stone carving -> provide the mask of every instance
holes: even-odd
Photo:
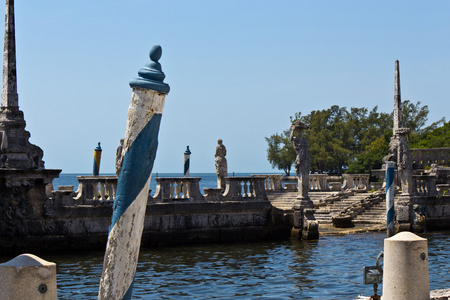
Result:
[[[116,169],[116,175],[118,176],[122,167],[122,162],[123,158],[122,157],[122,153],[124,141],[124,139],[120,139],[120,144],[117,149],[116,152],[116,161],[115,165]]]
[[[310,128],[305,124],[298,120],[292,121],[290,139],[293,143],[295,149],[297,153],[296,159],[294,163],[298,179],[298,191],[297,200],[294,204],[294,227],[291,234],[293,237],[307,239],[316,239],[319,237],[318,224],[314,216],[315,211],[313,203],[308,195],[310,185],[309,178],[310,167],[309,152],[309,146],[305,137],[303,137],[303,130]]]
[[[223,192],[225,189],[225,177],[228,177],[227,161],[225,157],[226,155],[226,148],[223,144],[223,143],[222,139],[218,139],[218,144],[216,147],[214,157],[215,155],[215,162],[216,172],[218,183],[218,187],[222,189]]]
[[[402,194],[412,194],[412,156],[408,146],[406,135],[410,133],[410,130],[407,128],[400,128],[395,132],[398,137],[398,146],[397,151],[398,149],[397,160],[397,171],[399,176],[402,189]]]
[[[297,153],[296,159],[294,164],[298,178],[298,199],[309,199],[308,193],[309,189],[309,174],[310,170],[309,149],[308,143],[305,137],[302,136],[304,130],[309,128],[307,125],[298,120],[296,120],[292,123],[291,128],[290,139],[293,143],[295,149]]]

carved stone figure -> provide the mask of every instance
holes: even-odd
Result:
[[[406,128],[400,128],[396,131],[396,135],[399,137],[398,140],[397,169],[399,174],[402,190],[402,194],[412,194],[412,156],[408,146],[406,135],[410,133],[410,129]]]
[[[120,139],[120,144],[117,149],[116,152],[116,175],[118,176],[122,167],[122,162],[123,158],[122,157],[122,153],[124,141],[124,139]]]
[[[310,170],[309,149],[308,143],[305,137],[302,136],[304,129],[310,128],[305,124],[298,120],[295,120],[291,126],[290,140],[292,141],[297,154],[295,162],[295,167],[298,178],[298,199],[309,199],[308,193],[309,189],[309,174]]]
[[[218,183],[218,187],[222,189],[223,192],[225,189],[225,177],[228,177],[227,161],[225,157],[226,155],[226,148],[223,144],[223,143],[222,139],[218,139],[218,144],[216,147],[214,157],[215,155],[215,162],[216,172]]]
[[[311,239],[316,239],[319,237],[318,224],[314,215],[315,212],[313,203],[310,199],[308,195],[310,183],[309,180],[310,165],[309,154],[309,146],[305,137],[303,137],[303,131],[309,128],[307,125],[296,119],[291,126],[290,140],[292,141],[297,154],[295,162],[295,167],[298,178],[298,193],[297,200],[294,204],[294,227],[291,232],[291,236],[296,238]]]

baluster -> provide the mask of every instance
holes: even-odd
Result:
[[[169,198],[175,198],[174,193],[175,188],[174,186],[175,182],[174,181],[170,181],[170,193]]]
[[[93,189],[93,199],[95,200],[99,200],[99,193],[98,182],[94,182],[92,183]]]
[[[185,182],[185,196],[186,194],[185,198],[190,198],[191,196],[191,185],[190,181],[186,181],[188,182]]]
[[[254,191],[254,182],[253,180],[249,180],[249,197],[253,197],[255,196]]]
[[[182,185],[181,181],[177,181],[176,184],[176,193],[175,198],[181,198],[181,191]]]
[[[242,180],[241,185],[242,183],[242,197],[247,197],[248,195],[248,187],[247,182],[246,180]]]

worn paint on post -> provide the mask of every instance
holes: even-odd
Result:
[[[187,146],[187,148],[184,153],[184,177],[189,177],[190,171],[190,158],[191,152],[189,148],[189,146]]]
[[[114,202],[112,221],[109,230],[108,241],[106,249],[98,299],[131,299],[134,277],[138,259],[147,202],[152,169],[157,150],[159,129],[166,96],[169,90],[169,86],[161,81],[165,78],[158,61],[161,55],[161,46],[154,46],[150,52],[151,62],[147,63],[139,72],[140,77],[131,81],[130,85],[133,89],[131,101],[127,117],[127,124],[122,153],[123,160],[122,167],[118,176],[118,182],[116,196]]]
[[[387,223],[386,221],[387,227],[387,236],[391,238],[394,234],[395,228],[394,229],[395,221],[395,216],[394,199],[395,181],[394,183],[395,172],[394,167],[395,169],[395,162],[387,162],[386,165],[386,203]]]
[[[99,175],[101,156],[102,150],[99,142],[97,147],[95,148],[94,153],[93,173],[93,176],[97,176]]]

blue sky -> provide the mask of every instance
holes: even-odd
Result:
[[[289,117],[300,111],[304,114],[336,105],[350,107],[371,107],[378,105],[380,111],[389,112],[393,109],[394,63],[397,58],[400,62],[402,98],[429,105],[429,122],[449,116],[448,83],[450,76],[450,1],[291,1],[241,0],[237,1],[129,0],[51,0],[37,1],[15,0],[16,36],[19,103],[31,135],[30,141],[43,149],[46,168],[62,169],[64,173],[92,171],[94,149],[100,141],[103,149],[100,173],[113,173],[116,149],[125,132],[126,116],[131,96],[129,82],[149,59],[148,52],[154,44],[162,45],[163,53],[160,62],[171,90],[166,99],[159,139],[159,146],[153,172],[183,172],[183,152],[189,144],[191,151],[191,172],[214,172],[214,151],[217,139],[222,138],[227,150],[229,172],[274,172],[266,158],[266,143],[264,138],[289,128]]]

